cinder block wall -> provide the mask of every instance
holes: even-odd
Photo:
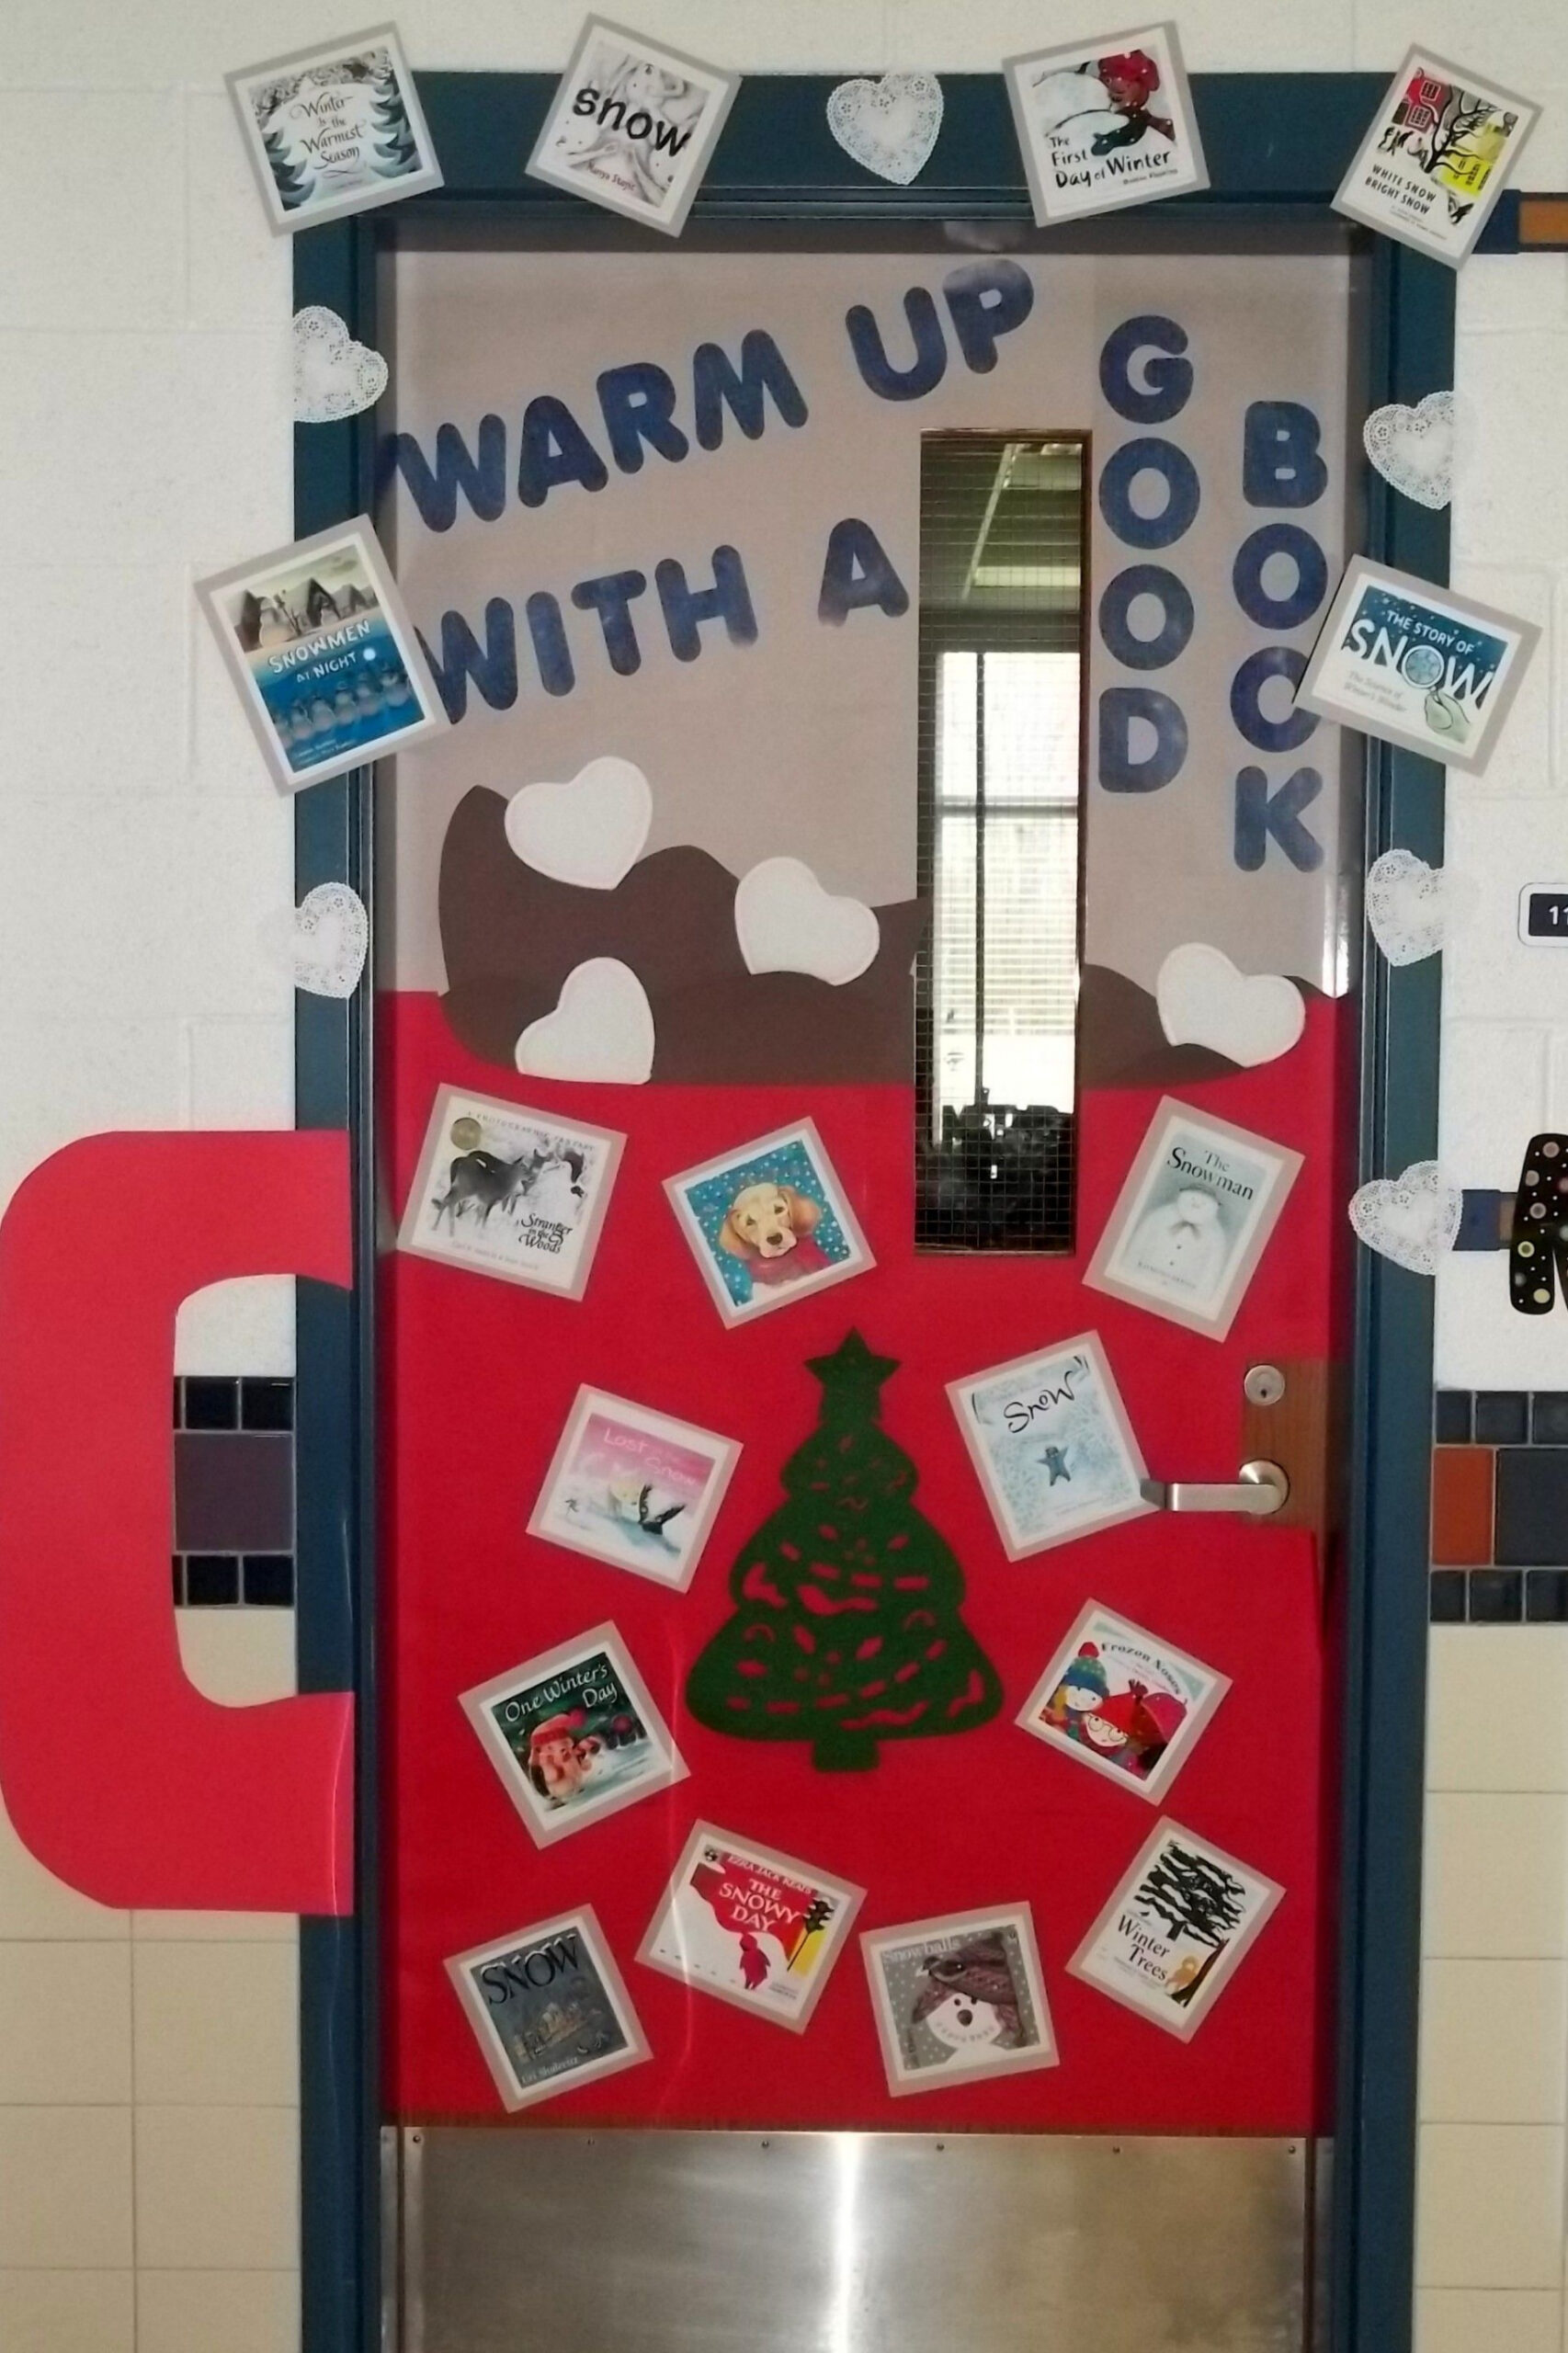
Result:
[[[363,24],[362,0],[278,0],[263,16],[239,0],[6,0],[0,53],[0,1195],[71,1135],[112,1126],[280,1125],[290,1121],[290,993],[262,937],[290,899],[290,816],[265,777],[188,598],[189,580],[289,536],[288,253],[264,227],[220,85],[225,69]],[[0,2344],[16,2353],[285,2353],[297,2343],[297,2075],[290,1924],[104,1913],[51,1882],[0,1823]],[[1434,1629],[1422,2145],[1420,2353],[1562,2353],[1568,1957],[1568,1628],[1460,1625]],[[1532,1127],[1568,1124],[1568,961],[1511,945],[1520,883],[1568,876],[1568,726],[1562,680],[1568,585],[1568,261],[1476,261],[1461,277],[1459,382],[1480,415],[1479,449],[1455,503],[1457,582],[1543,623],[1547,643],[1485,779],[1452,779],[1449,864],[1475,885],[1471,924],[1447,958],[1442,1151],[1462,1182],[1507,1185]],[[1568,188],[1568,72],[1562,0],[1180,0],[1188,63],[1201,71],[1391,70],[1415,38],[1547,102],[1522,177]],[[642,0],[636,21],[693,51],[751,70],[992,69],[1009,51],[1105,30],[1114,10],[983,0]],[[1568,1324],[1513,1317],[1493,1257],[1457,1258],[1439,1282],[1439,1379],[1449,1388],[1568,1391]],[[397,17],[416,65],[479,69],[559,67],[584,12],[575,0],[403,0]],[[192,1373],[287,1374],[292,1368],[288,1286],[222,1285],[181,1316],[180,1369]],[[293,1670],[287,1610],[182,1611],[187,1668],[214,1695],[240,1700],[288,1689]],[[92,1334],[83,1333],[84,1396],[90,1401]]]

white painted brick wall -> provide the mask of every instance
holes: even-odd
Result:
[[[1568,959],[1517,940],[1516,903],[1522,883],[1568,875],[1568,726],[1563,714],[1568,629],[1568,475],[1551,454],[1568,444],[1568,256],[1477,258],[1460,276],[1456,383],[1471,412],[1470,443],[1454,504],[1452,575],[1457,586],[1540,623],[1544,640],[1483,778],[1449,774],[1447,860],[1470,902],[1445,955],[1440,1154],[1460,1183],[1511,1188],[1526,1137],[1540,1124],[1568,1123]],[[1560,1318],[1519,1319],[1508,1306],[1501,1256],[1481,1254],[1453,1257],[1437,1280],[1437,1375],[1455,1387],[1568,1387],[1568,1341]]]
[[[363,0],[4,0],[0,62],[0,1202],[29,1166],[72,1135],[101,1127],[286,1123],[290,1115],[290,991],[260,936],[290,900],[290,810],[273,793],[188,595],[190,579],[289,536],[288,247],[267,233],[220,84],[225,69],[374,20]],[[0,2341],[13,2353],[286,2353],[297,2337],[286,1923],[107,1914],[52,1886],[0,1824]],[[1461,1631],[1435,1643],[1433,1881],[1441,2045],[1427,2052],[1421,2353],[1562,2353],[1562,2101],[1538,2077],[1561,2069],[1567,1964],[1560,1928],[1519,1927],[1528,1950],[1454,1953],[1441,1896],[1465,1852],[1522,1838],[1505,1913],[1526,1918],[1528,1857],[1556,1889],[1568,1851],[1562,1760],[1474,1723],[1490,1690],[1494,1725],[1561,1723],[1568,1690],[1568,1643],[1551,1634]],[[1478,452],[1456,504],[1456,578],[1543,621],[1549,640],[1487,779],[1454,781],[1449,859],[1476,887],[1475,915],[1448,956],[1443,1149],[1463,1181],[1500,1184],[1539,1116],[1568,1126],[1568,963],[1511,944],[1518,883],[1568,869],[1568,261],[1477,261],[1461,278],[1460,382],[1481,418]],[[1202,71],[1391,69],[1415,38],[1548,103],[1521,174],[1528,186],[1568,188],[1564,0],[1186,0],[1178,11],[1189,63]],[[751,70],[987,69],[1007,51],[1101,32],[1113,10],[1005,0],[642,0],[634,18],[678,45]],[[1562,1318],[1525,1326],[1506,1310],[1496,1257],[1457,1258],[1439,1282],[1439,1373],[1455,1385],[1568,1385]],[[558,67],[582,17],[582,0],[404,0],[398,19],[415,64],[473,69]],[[62,1955],[124,1949],[115,2045],[165,2097],[133,2103],[111,2069],[97,2102],[65,2106],[70,2053],[37,2030],[64,1976],[14,1954],[32,1938]],[[181,2052],[167,2014],[199,1945],[233,1948],[272,2057],[244,2075],[246,2105],[211,2106],[222,2063],[215,2020]],[[179,1356],[188,1370],[287,1370],[292,1343],[286,1286],[218,1285],[181,1313]],[[206,1629],[190,1671],[233,1699],[279,1688],[288,1669],[248,1636],[229,1660]],[[1474,2224],[1496,2183],[1511,2185],[1505,2229]],[[1508,2012],[1508,2049],[1487,2050],[1490,2018]]]

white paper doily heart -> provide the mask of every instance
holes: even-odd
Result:
[[[1453,878],[1403,847],[1381,853],[1368,870],[1365,890],[1365,910],[1368,926],[1389,964],[1407,966],[1435,954],[1444,947],[1449,931],[1462,922],[1470,894],[1463,878]]]
[[[369,941],[367,908],[355,891],[345,882],[330,881],[313,887],[293,912],[290,962],[296,987],[309,994],[344,1000],[353,995],[363,972]]]
[[[827,102],[827,119],[832,135],[845,152],[873,174],[897,185],[909,185],[929,159],[940,128],[945,102],[938,80],[929,74],[892,72],[876,81],[859,77],[846,81],[831,91]]]
[[[381,354],[351,339],[346,322],[328,307],[314,304],[298,311],[293,320],[294,418],[301,423],[329,423],[358,414],[375,405],[384,392],[388,379],[388,363]]]
[[[1425,506],[1438,510],[1449,503],[1457,471],[1462,420],[1454,392],[1444,390],[1429,394],[1415,406],[1393,403],[1369,413],[1363,426],[1364,443],[1370,463],[1397,491]]]
[[[1421,1275],[1435,1276],[1443,1258],[1452,1248],[1460,1227],[1463,1193],[1436,1160],[1412,1164],[1397,1177],[1374,1180],[1358,1188],[1349,1202],[1349,1219],[1361,1243],[1403,1267]]]

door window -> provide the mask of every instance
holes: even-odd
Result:
[[[939,433],[924,437],[921,460],[921,881],[933,911],[917,990],[917,1247],[1068,1251],[1074,1246],[1074,1133],[1079,947],[1084,444],[1078,439]]]

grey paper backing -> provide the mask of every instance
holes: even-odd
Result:
[[[920,435],[957,427],[1032,433],[1091,430],[1093,476],[1122,442],[1149,434],[1174,442],[1197,466],[1202,498],[1191,529],[1167,550],[1131,549],[1111,535],[1094,499],[1087,595],[1085,958],[1149,989],[1168,949],[1191,939],[1220,946],[1245,971],[1284,971],[1334,993],[1348,984],[1337,901],[1344,756],[1338,730],[1325,722],[1298,752],[1260,753],[1231,717],[1231,679],[1245,656],[1274,642],[1310,652],[1328,602],[1287,633],[1250,621],[1231,589],[1235,551],[1262,524],[1301,523],[1324,550],[1331,595],[1345,559],[1351,270],[1344,254],[1143,255],[1042,250],[1041,239],[1014,256],[1032,276],[1035,305],[983,375],[963,365],[942,298],[943,278],[972,255],[668,252],[400,253],[395,263],[396,353],[387,422],[415,435],[432,460],[438,423],[458,423],[472,453],[485,413],[506,420],[508,500],[498,520],[481,521],[460,494],[453,528],[432,533],[399,478],[381,516],[416,625],[437,651],[443,610],[460,609],[483,642],[486,599],[506,597],[517,611],[519,694],[509,710],[492,710],[472,686],[462,723],[398,761],[395,789],[396,913],[393,986],[438,991],[446,981],[436,915],[440,842],[456,802],[476,784],[508,793],[612,752],[644,767],[655,798],[647,851],[690,841],[738,874],[769,855],[803,857],[829,887],[883,905],[914,893],[916,820],[916,619]],[[771,331],[810,407],[806,425],[789,428],[768,401],[762,438],[748,441],[727,415],[722,448],[700,450],[691,431],[691,353],[710,339],[737,359],[745,331]],[[1180,703],[1190,734],[1182,773],[1158,792],[1111,793],[1096,782],[1097,700],[1116,684],[1152,687]],[[1162,671],[1124,671],[1102,644],[1096,617],[1103,586],[1126,565],[1167,565],[1193,596],[1197,623],[1184,654]],[[1180,323],[1196,375],[1190,401],[1167,423],[1124,420],[1100,392],[1099,352],[1113,328],[1149,313]],[[1320,418],[1328,488],[1305,509],[1249,506],[1243,494],[1243,433],[1249,403],[1300,401]],[[654,564],[674,555],[701,588],[719,543],[740,550],[759,627],[756,644],[735,647],[710,622],[695,662],[673,658],[653,587]],[[676,464],[649,450],[635,475],[616,470],[594,388],[600,370],[642,359],[670,371],[690,453]],[[1263,767],[1272,790],[1305,764],[1324,777],[1307,820],[1326,853],[1317,872],[1300,872],[1272,843],[1261,870],[1244,873],[1234,862],[1235,778],[1244,766]],[[913,357],[902,298],[915,284],[931,290],[949,336],[948,372],[925,398],[889,403],[861,383],[844,325],[852,303],[874,308],[894,367]],[[530,510],[515,499],[517,428],[527,401],[542,392],[562,397],[610,469],[602,492],[568,483]],[[861,610],[835,629],[816,618],[824,555],[833,524],[853,515],[872,525],[911,594],[904,618]],[[631,567],[650,583],[632,608],[643,661],[631,677],[611,673],[596,617],[570,605],[575,582]],[[578,676],[569,695],[547,696],[534,669],[522,605],[539,588],[560,599]]]

